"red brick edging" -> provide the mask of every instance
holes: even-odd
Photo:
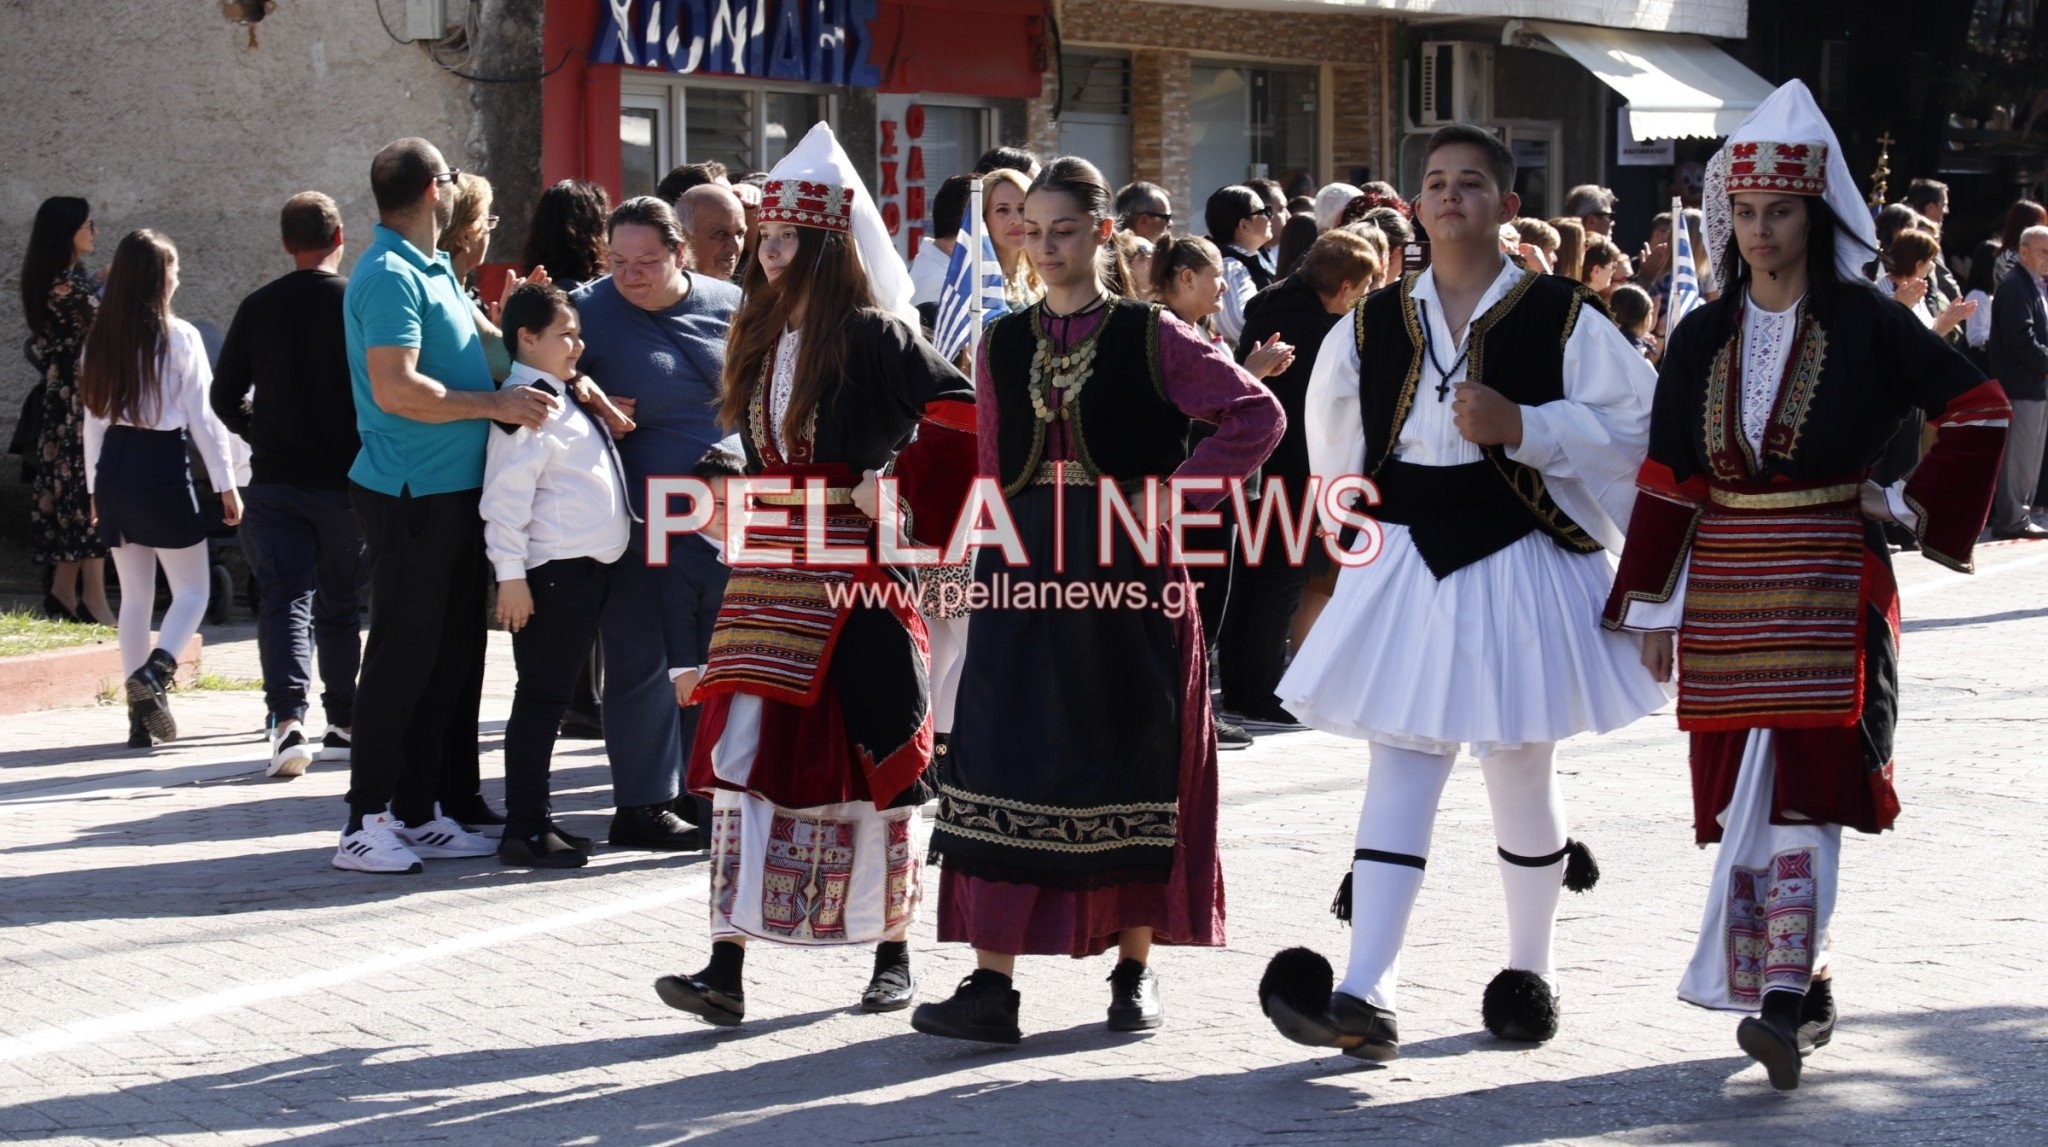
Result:
[[[0,715],[11,715],[44,709],[92,705],[101,692],[125,679],[118,643],[107,641],[31,654],[0,658]],[[182,686],[189,686],[199,673],[203,639],[195,634],[180,655],[176,681]]]

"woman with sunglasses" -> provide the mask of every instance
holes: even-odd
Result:
[[[1264,196],[1245,185],[1228,185],[1211,194],[1204,212],[1210,240],[1222,254],[1225,288],[1221,310],[1215,320],[1216,333],[1234,347],[1244,325],[1244,307],[1253,295],[1272,283],[1272,274],[1258,254],[1273,239],[1274,220]]]

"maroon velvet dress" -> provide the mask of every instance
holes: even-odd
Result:
[[[1156,944],[1218,946],[1225,943],[1225,899],[1217,840],[1218,782],[1204,638],[1186,569],[1176,564],[1160,572],[1180,588],[1188,607],[1171,620],[1171,644],[1176,652],[1171,685],[1178,717],[1177,817],[1170,863],[1160,877],[1127,880],[1026,882],[967,873],[948,855],[942,868],[939,938],[1001,953],[1094,956],[1114,946],[1125,928],[1152,928]],[[1158,319],[1156,382],[1164,399],[1191,419],[1216,425],[1216,432],[1199,444],[1174,473],[1183,476],[1243,477],[1260,465],[1282,436],[1285,416],[1273,395],[1194,329],[1167,314]],[[976,367],[979,472],[1002,482],[996,386],[985,339]],[[1068,320],[1040,318],[1040,327],[1061,355],[1090,336],[1108,311],[1099,311]],[[988,651],[977,628],[969,644],[959,737],[969,736],[968,708],[977,657],[1017,657],[1016,650]],[[1078,454],[1062,420],[1048,424],[1043,459],[1073,461]],[[1213,509],[1227,494],[1190,496],[1198,509]],[[1095,424],[1085,432],[1092,443],[1115,430]],[[1067,505],[1084,504],[1095,496],[1091,489]],[[1097,370],[1119,370],[1119,363],[1100,362]]]

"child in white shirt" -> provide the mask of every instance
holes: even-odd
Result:
[[[498,580],[497,618],[512,634],[518,681],[505,733],[507,822],[498,851],[501,862],[515,867],[574,868],[586,864],[592,842],[553,823],[548,778],[554,742],[581,667],[589,654],[617,562],[627,549],[630,517],[623,469],[606,428],[568,396],[582,349],[578,314],[565,293],[552,285],[527,283],[510,294],[502,310],[501,326],[514,362],[505,385],[529,385],[566,398],[539,428],[500,428],[490,436],[480,505],[487,556]]]

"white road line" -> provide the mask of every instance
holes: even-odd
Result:
[[[255,983],[112,1016],[98,1017],[0,1040],[0,1062],[19,1060],[143,1031],[172,1027],[216,1014],[282,998],[305,994],[414,965],[567,929],[621,915],[657,909],[707,891],[708,875],[701,872],[679,879],[676,886],[549,917],[458,936],[422,946],[390,951],[355,963],[272,981]]]

